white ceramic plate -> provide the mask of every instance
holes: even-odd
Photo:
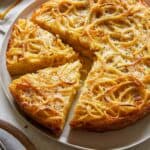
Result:
[[[53,136],[44,129],[36,125],[37,130],[41,130],[45,135],[50,137],[50,139],[52,139],[72,147],[74,147],[82,149],[102,149],[100,150],[107,149],[124,149],[132,147],[150,138],[150,116],[147,117],[139,121],[135,124],[133,125],[120,130],[116,131],[101,133],[91,132],[76,130],[71,130],[69,126],[69,121],[72,115],[72,114],[73,106],[70,112],[70,116],[69,116],[63,132],[62,135],[58,138],[53,137]],[[8,84],[10,83],[11,79],[6,67],[6,60],[5,55],[11,31],[11,27],[7,34],[6,33],[2,48],[0,62],[1,60],[0,67],[0,73],[2,81],[2,86],[9,101],[13,107],[15,109],[18,111],[15,104],[10,92],[8,88]],[[28,18],[34,10],[40,6],[43,1],[44,0],[39,0],[34,3],[21,12],[18,18]],[[24,115],[22,115],[23,120],[24,119]]]

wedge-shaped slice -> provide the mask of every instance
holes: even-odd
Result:
[[[67,62],[70,62],[76,59],[76,55],[72,48],[65,44],[56,36],[40,28],[40,27],[28,20],[22,19],[20,19],[14,26],[10,40],[7,53],[7,64],[9,72],[13,75],[23,74],[25,73],[32,72],[45,67],[53,66],[57,66],[63,64]]]
[[[70,124],[71,124],[72,128],[82,128],[94,131],[105,131],[117,129],[122,128],[132,123],[141,118],[150,112],[150,70],[149,65],[150,57],[144,55],[139,61],[135,60],[132,64],[126,64],[123,66],[121,66],[125,68],[118,69],[114,64],[107,64],[103,62],[100,55],[98,60],[95,62],[93,67],[86,80],[80,96],[79,100],[75,109],[74,116]]]
[[[64,126],[65,120],[67,116],[68,111],[75,95],[80,85],[80,71],[81,65],[79,61],[77,61],[72,63],[68,63],[62,66],[58,67],[48,68],[41,70],[36,73],[28,74],[21,77],[13,81],[12,82],[9,87],[12,94],[20,107],[28,116],[32,118],[38,122],[42,125],[50,129],[57,135],[61,133]]]
[[[106,41],[110,43],[115,50],[120,49],[125,49],[127,46],[132,51],[129,46],[133,45],[134,43],[138,43],[136,48],[140,47],[141,40],[139,40],[142,33],[147,34],[149,29],[149,18],[150,10],[147,6],[142,4],[140,0],[135,1],[131,0],[122,1],[118,0],[114,0],[110,2],[110,0],[51,0],[43,4],[33,15],[32,20],[38,24],[42,27],[52,32],[59,34],[61,38],[65,40],[69,43],[76,47],[76,46],[80,47],[80,51],[87,55],[91,57],[93,51],[98,51],[103,49],[101,42],[102,37]]]

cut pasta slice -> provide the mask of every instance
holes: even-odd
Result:
[[[104,60],[100,54],[96,54],[98,59],[94,64],[91,71],[86,79],[85,84],[82,90],[79,100],[75,109],[74,116],[70,124],[71,124],[72,128],[81,128],[90,130],[95,131],[105,131],[123,128],[128,125],[133,123],[139,119],[143,117],[150,112],[150,69],[149,67],[150,57],[144,56],[138,61],[135,59],[132,64],[124,64],[127,66],[122,66],[122,68],[117,68],[117,64],[114,62],[106,64]]]
[[[138,43],[134,48],[140,47],[140,43],[142,38],[138,39],[144,31],[144,30],[148,30],[149,26],[147,23],[149,22],[150,14],[149,8],[143,4],[141,0],[125,0],[127,1],[119,0],[114,0],[110,2],[110,0],[54,0],[50,0],[42,5],[42,7],[37,10],[32,16],[32,20],[38,24],[42,27],[54,33],[59,34],[62,39],[76,47],[78,46],[80,51],[91,58],[94,51],[99,51],[103,49],[101,42],[102,39],[113,44],[111,45],[116,51],[119,49],[124,49],[128,48],[131,52],[133,48],[129,47],[137,43]]]
[[[72,48],[65,44],[60,40],[58,36],[55,36],[47,31],[42,29],[37,25],[28,20],[23,19],[19,19],[19,20],[14,26],[10,40],[7,53],[7,65],[9,72],[13,75],[23,74],[25,73],[32,72],[36,71],[45,67],[62,65],[63,63],[74,61],[77,57],[76,53],[74,52]]]
[[[62,132],[68,112],[68,111],[76,93],[80,85],[80,73],[81,65],[79,61],[76,61],[72,63],[68,63],[62,66],[56,67],[47,68],[39,71],[36,73],[28,74],[21,77],[13,81],[12,82],[9,87],[11,92],[15,99],[15,100],[20,107],[22,111],[23,111],[30,117],[35,120],[42,125],[52,130],[52,132],[58,135]]]

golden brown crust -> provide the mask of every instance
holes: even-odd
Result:
[[[67,115],[71,104],[79,86],[80,78],[80,71],[81,65],[79,61],[76,61],[76,62],[64,65],[56,68],[56,67],[52,68],[48,68],[38,71],[38,73],[34,74],[28,74],[21,77],[13,81],[12,82],[9,87],[11,92],[15,99],[15,100],[22,110],[30,117],[37,121],[37,122],[50,129],[57,135],[60,135],[64,126]]]
[[[21,110],[22,111],[28,116],[30,117],[36,121],[40,124],[51,130],[56,136],[59,136],[61,134],[62,130],[62,124],[64,124],[64,122],[63,118],[59,118],[52,122],[50,122],[46,121],[46,119],[44,115],[44,111],[45,111],[46,114],[46,110],[43,111],[43,110],[38,112],[39,113],[35,115],[31,112],[34,112],[37,107],[29,106],[28,104],[24,104],[20,98],[16,93],[16,91],[15,87],[12,87],[11,85],[10,90],[16,102]],[[48,112],[49,114],[51,113],[49,112]],[[49,109],[48,111],[50,111]]]
[[[54,36],[54,35],[40,28],[40,27],[28,20],[22,19],[20,19],[14,26],[11,37],[9,43],[7,53],[7,65],[9,72],[13,75],[23,74],[25,73],[37,71],[37,70],[45,67],[62,65],[63,64],[67,62],[71,62],[77,59],[77,55],[73,50],[72,48],[65,44],[60,40],[58,36]]]
[[[97,120],[96,119],[94,124],[92,121],[91,121],[83,123],[84,122],[75,120],[75,117],[70,123],[71,127],[75,129],[86,129],[90,131],[96,131],[103,132],[108,131],[121,129],[126,127],[132,124],[141,119],[150,113],[150,106],[146,106],[146,107],[139,111],[135,112],[132,113],[134,114],[131,114],[125,117],[126,118],[122,118],[118,119],[120,118],[109,120],[109,119],[105,121]]]

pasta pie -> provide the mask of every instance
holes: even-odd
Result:
[[[9,71],[12,75],[25,74],[23,73],[33,72],[39,69],[46,67],[53,66],[57,66],[63,64],[67,62],[71,62],[77,58],[77,56],[71,47],[63,43],[59,37],[52,34],[42,29],[37,25],[28,20],[22,19],[20,19],[14,26],[10,40],[7,53],[7,66]]]
[[[77,62],[70,63],[66,63],[65,65],[57,67],[43,69],[35,73],[25,75],[13,81],[12,82],[9,87],[16,101],[22,110],[31,117],[38,122],[48,128],[52,130],[56,135],[60,134],[63,128],[68,111],[73,100],[74,95],[75,95],[80,84],[79,79],[80,81],[80,71],[81,65],[79,61],[75,61]]]
[[[50,0],[42,5],[32,16],[31,21],[21,20],[15,25],[12,35],[7,54],[7,62],[8,68],[11,74],[17,74],[31,72],[49,66],[57,66],[55,67],[42,70],[35,74],[28,74],[12,82],[10,86],[11,91],[20,107],[33,118],[50,129],[56,134],[61,132],[64,125],[64,121],[66,117],[68,109],[79,86],[79,79],[81,73],[81,79],[84,83],[75,108],[72,120],[70,124],[72,128],[79,128],[88,129],[94,131],[104,131],[122,128],[134,122],[148,114],[150,110],[150,8],[141,0],[54,0]],[[62,43],[60,39],[50,33],[57,34],[66,43],[70,44],[75,50],[79,52],[79,57],[69,46]],[[79,74],[80,66],[79,59],[83,65],[83,67]],[[79,60],[73,63],[77,58]],[[66,64],[63,66],[59,65]]]

